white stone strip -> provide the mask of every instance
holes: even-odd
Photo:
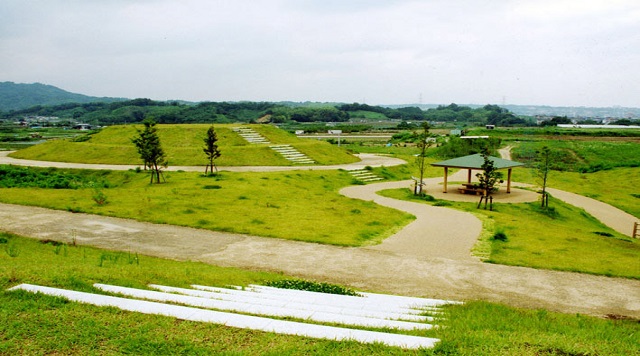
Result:
[[[432,338],[350,329],[287,321],[208,310],[160,303],[115,297],[26,284],[21,284],[9,290],[22,290],[65,298],[69,300],[99,306],[110,306],[119,308],[123,310],[159,315],[169,316],[184,320],[221,324],[230,327],[242,328],[284,334],[326,339],[339,341],[344,340],[352,340],[364,343],[382,343],[387,345],[413,349],[424,348],[431,348],[440,340]]]
[[[320,311],[308,310],[291,309],[283,307],[269,306],[235,301],[221,300],[176,294],[100,284],[94,284],[95,287],[104,291],[141,299],[146,299],[161,302],[167,302],[178,303],[198,307],[253,314],[271,317],[292,317],[312,320],[318,322],[337,323],[347,325],[381,328],[392,328],[404,330],[423,329],[431,329],[432,325],[426,324],[353,316]]]
[[[432,299],[407,297],[366,293],[359,293],[365,297],[358,297],[314,292],[289,289],[284,289],[272,287],[256,285],[251,285],[248,287],[261,292],[267,291],[276,294],[285,294],[289,295],[293,298],[314,300],[318,302],[347,303],[363,307],[370,305],[374,306],[376,305],[382,308],[388,308],[411,309],[420,309],[431,306],[439,306],[445,304],[456,303],[454,302]]]
[[[368,298],[373,300],[377,300],[384,303],[397,303],[401,304],[408,305],[415,308],[422,308],[426,306],[439,306],[455,304],[458,305],[464,304],[461,302],[448,300],[436,299],[414,297],[400,296],[372,293],[360,293],[364,296]]]
[[[431,321],[433,318],[417,315],[425,311],[389,304],[385,304],[375,300],[371,300],[367,298],[305,291],[295,290],[253,285],[244,290],[252,292],[263,298],[268,298],[283,301],[304,303],[318,305],[326,305],[349,309],[355,312],[359,310],[376,311],[386,313],[395,313],[403,316],[401,319],[415,321],[426,320]],[[193,288],[202,290],[215,291],[220,291],[221,288],[192,285]]]
[[[267,298],[262,297],[259,293],[236,291],[232,294],[214,292],[157,285],[149,285],[149,287],[168,293],[178,293],[194,297],[231,301],[251,305],[257,305],[263,307],[280,308],[284,310],[286,315],[277,314],[281,316],[294,316],[293,313],[298,313],[297,317],[310,318],[315,321],[314,313],[321,313],[339,315],[346,317],[363,318],[369,318],[385,320],[409,320],[418,321],[422,323],[394,323],[394,325],[389,324],[388,327],[396,327],[402,329],[411,329],[413,328],[424,329],[432,328],[423,322],[427,321],[426,316],[412,315],[407,315],[390,312],[385,312],[365,310],[355,310],[341,306],[322,305],[309,303],[297,302],[292,302],[287,300]],[[303,314],[308,312],[309,316]],[[350,322],[349,324],[357,325]]]

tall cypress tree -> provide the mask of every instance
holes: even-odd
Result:
[[[213,124],[211,127],[207,130],[207,134],[204,140],[204,146],[203,150],[206,155],[209,162],[205,169],[205,175],[210,171],[212,174],[215,168],[216,173],[218,171],[214,161],[222,155],[219,149],[217,143],[218,139]]]

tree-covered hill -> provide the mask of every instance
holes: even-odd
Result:
[[[20,110],[39,105],[42,106],[54,105],[66,103],[112,102],[116,101],[125,100],[120,98],[104,98],[88,96],[69,92],[51,85],[39,84],[41,83],[26,84],[10,82],[0,82],[0,111]]]
[[[24,109],[5,112],[0,118],[9,121],[19,121],[29,117],[56,117],[69,120],[97,125],[125,124],[142,122],[146,118],[152,118],[159,123],[168,124],[195,123],[324,123],[330,122],[334,123],[378,121],[414,122],[419,121],[442,122],[471,122],[479,124],[494,124],[503,126],[526,125],[527,121],[517,117],[507,110],[496,105],[488,105],[475,109],[454,104],[425,110],[415,107],[392,108],[355,103],[351,104],[308,103],[238,102],[203,102],[195,104],[174,101],[170,102],[156,101],[149,99],[135,99],[131,100],[112,102],[68,103],[50,106],[36,106]]]

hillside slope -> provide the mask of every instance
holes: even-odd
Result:
[[[321,165],[328,165],[357,162],[359,159],[342,149],[323,141],[299,139],[294,135],[270,125],[222,125],[215,125],[222,156],[215,162],[221,166],[283,166],[296,165],[270,147],[272,145],[289,145]],[[140,164],[140,159],[131,140],[136,134],[136,128],[141,129],[143,125],[120,125],[108,127],[89,137],[80,137],[73,140],[53,140],[15,152],[11,156],[17,158],[50,161],[82,163],[123,164]],[[204,145],[203,140],[209,125],[205,124],[184,124],[180,125],[158,125],[158,134],[170,166],[203,166],[207,164],[206,158],[202,150]],[[257,144],[248,142],[232,129],[240,126],[252,129],[267,139],[269,144]]]

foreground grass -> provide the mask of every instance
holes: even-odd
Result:
[[[445,312],[444,328],[428,331],[412,332],[416,335],[440,338],[442,342],[433,350],[410,351],[385,346],[313,339],[231,328],[219,325],[182,321],[167,317],[144,315],[111,308],[102,308],[69,302],[59,298],[4,290],[20,283],[30,283],[89,292],[102,293],[92,287],[92,283],[104,283],[143,288],[150,282],[185,287],[193,283],[217,286],[245,285],[289,278],[285,275],[211,266],[200,263],[175,261],[87,247],[45,243],[0,232],[0,321],[0,354],[189,354],[304,355],[308,354],[361,355],[367,354],[406,355],[418,354],[429,355],[449,354],[454,355],[635,355],[640,343],[640,323],[633,320],[606,320],[580,315],[565,315],[551,312],[522,310],[485,302],[471,302],[464,305],[448,307]]]
[[[53,140],[13,153],[12,157],[25,159],[64,162],[116,164],[140,164],[140,159],[131,140],[136,134],[136,128],[140,129],[141,125],[125,125],[105,128],[97,134],[86,137],[86,141],[80,140]],[[250,144],[231,129],[240,125],[214,125],[222,155],[215,163],[221,166],[236,166],[259,165],[272,166],[289,166],[294,164],[264,144]],[[158,133],[162,145],[166,153],[169,165],[178,166],[203,166],[208,163],[206,157],[202,151],[204,138],[210,125],[197,124],[187,125],[158,125]],[[289,144],[313,159],[319,164],[338,164],[356,162],[357,158],[350,155],[344,150],[322,141],[299,139],[293,135],[269,125],[242,125],[251,128],[260,133],[273,144]]]
[[[352,183],[354,179],[345,171],[306,171],[251,173],[237,173],[225,172],[214,177],[206,177],[198,173],[188,172],[165,172],[167,183],[150,185],[147,173],[76,170],[52,170],[29,168],[30,171],[45,172],[49,171],[65,173],[63,177],[83,175],[92,181],[83,183],[86,189],[1,188],[0,202],[38,206],[55,209],[135,219],[141,221],[193,227],[212,230],[346,246],[375,245],[414,219],[411,215],[370,202],[347,198],[338,193],[339,189]],[[101,193],[108,203],[100,205],[93,198]]]
[[[445,204],[449,207],[466,211],[479,215],[495,229],[484,235],[488,238],[499,232],[506,234],[506,241],[496,240],[489,240],[491,252],[487,262],[502,264],[587,273],[601,275],[640,279],[640,240],[629,238],[605,226],[583,210],[554,199],[550,199],[550,211],[540,210],[537,203],[505,204],[495,203],[493,211],[476,208],[476,203],[447,202],[435,201],[431,204]],[[381,191],[381,195],[399,199],[413,200],[417,199],[406,189]]]

